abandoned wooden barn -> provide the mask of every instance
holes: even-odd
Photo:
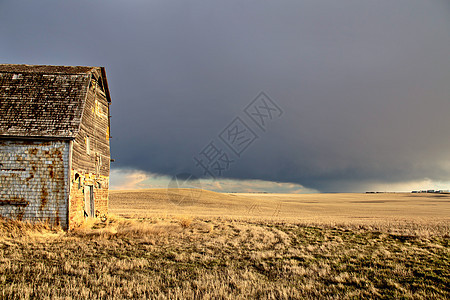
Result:
[[[0,64],[0,216],[22,220],[47,222],[60,225],[65,229],[72,228],[86,217],[96,217],[107,213],[110,163],[110,151],[109,106],[111,102],[104,67],[45,66]]]

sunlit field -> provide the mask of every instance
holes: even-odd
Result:
[[[225,194],[202,190],[178,189],[171,190],[161,189],[152,189],[148,190],[118,191],[110,191],[110,213],[130,218],[143,218],[155,216],[173,216],[182,215],[196,217],[221,217],[246,220],[260,220],[287,223],[297,223],[332,226],[337,225],[365,225],[394,232],[405,227],[410,234],[412,230],[427,230],[448,232],[450,224],[450,194],[430,194],[392,193],[366,194],[297,194],[231,193]]]
[[[137,191],[112,191],[110,197],[110,216],[106,222],[91,220],[69,233],[43,224],[37,225],[0,220],[0,281],[2,298],[61,298],[110,299],[114,298],[197,299],[252,299],[256,298],[275,299],[401,298],[422,299],[446,299],[450,297],[449,195],[427,194],[320,194],[298,195],[258,194],[221,194],[207,191],[175,190],[141,190]]]

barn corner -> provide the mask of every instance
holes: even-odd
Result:
[[[110,97],[104,68],[93,67],[39,66],[23,65],[0,65],[0,153],[0,216],[31,222],[45,222],[55,225],[60,225],[64,230],[71,229],[87,217],[97,217],[107,214],[110,164]]]

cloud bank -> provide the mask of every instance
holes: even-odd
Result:
[[[304,193],[317,193],[318,191],[306,188],[298,184],[292,183],[275,182],[260,180],[244,180],[222,179],[213,180],[211,179],[199,179],[195,178],[195,188],[200,188],[218,192],[233,193],[255,193],[260,192],[283,193],[293,193],[297,194]],[[174,185],[171,183],[174,178],[166,175],[155,174],[138,170],[124,169],[115,169],[111,171],[110,184],[110,190],[117,190],[154,189],[165,189]]]

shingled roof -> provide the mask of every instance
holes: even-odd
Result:
[[[40,137],[63,138],[74,138],[78,131],[80,124],[91,75],[94,70],[100,70],[103,78],[105,91],[108,101],[110,101],[104,68],[100,67],[66,66],[45,66],[0,64],[0,137]]]

